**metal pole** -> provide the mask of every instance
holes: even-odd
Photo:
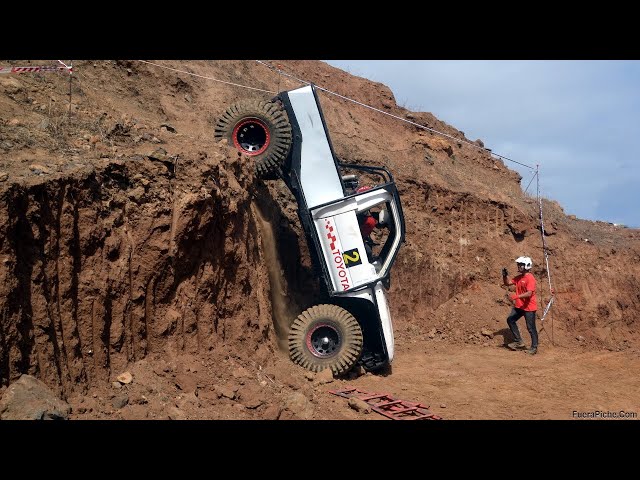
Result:
[[[69,77],[69,110],[68,115],[70,120],[71,115],[72,97],[72,61],[70,62]]]

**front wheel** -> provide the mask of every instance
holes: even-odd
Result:
[[[354,317],[346,310],[336,305],[322,304],[311,307],[298,316],[291,326],[288,338],[289,354],[292,361],[311,371],[318,372],[330,367],[334,375],[339,375],[347,372],[356,364],[362,352],[363,344],[363,336],[360,326]]]
[[[282,168],[290,150],[292,139],[292,132],[290,123],[285,111],[275,103],[263,101],[247,100],[229,107],[216,123],[214,135],[217,140],[225,139],[240,152],[254,160],[255,169],[259,176],[265,176]]]

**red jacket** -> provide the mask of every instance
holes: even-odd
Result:
[[[364,218],[364,220],[360,224],[360,228],[363,238],[367,238],[372,232],[375,229],[377,222],[373,216],[369,215]]]
[[[525,311],[537,311],[536,288],[536,281],[534,277],[531,273],[527,272],[511,279],[511,284],[516,285],[516,295],[520,295],[530,291],[534,293],[530,297],[522,299],[519,298],[515,300],[515,308],[521,309]]]

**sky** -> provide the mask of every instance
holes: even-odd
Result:
[[[598,220],[639,228],[640,224],[640,61],[636,60],[468,60],[338,60],[326,62],[352,74],[385,84],[392,90],[397,104],[413,111],[426,111],[459,130],[471,141],[479,139],[494,153],[533,167],[539,164],[541,196],[558,201],[566,213],[588,220]],[[535,171],[503,159],[506,166],[522,174],[521,188],[526,189]],[[535,179],[527,192],[536,194]]]

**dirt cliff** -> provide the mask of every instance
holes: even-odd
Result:
[[[426,112],[411,112],[397,105],[390,89],[315,61],[273,61],[297,77],[460,139],[446,138],[321,92],[320,99],[337,156],[347,162],[385,165],[393,172],[402,197],[408,238],[393,268],[390,299],[397,349],[392,373],[382,376],[353,374],[329,383],[291,364],[282,348],[288,321],[313,302],[316,284],[292,197],[281,182],[256,179],[249,160],[213,138],[214,123],[226,108],[242,98],[270,99],[276,92],[302,86],[254,61],[161,61],[163,68],[138,61],[75,61],[72,82],[66,74],[39,73],[0,76],[0,393],[24,372],[36,376],[72,405],[71,418],[304,418],[375,418],[352,410],[326,390],[351,385],[387,391],[410,400],[430,402],[444,418],[569,418],[572,410],[595,408],[637,411],[638,382],[631,374],[638,365],[640,293],[640,231],[569,217],[555,201],[542,200],[550,269],[556,300],[543,325],[540,353],[532,358],[502,348],[508,337],[505,320],[510,306],[500,285],[503,265],[515,273],[514,259],[522,254],[532,257],[542,306],[551,298],[542,248],[538,199],[524,193],[520,175],[488,152],[467,143],[483,144]],[[134,380],[124,384],[115,378],[128,370]],[[504,383],[528,377],[519,389]],[[536,407],[524,408],[532,393]],[[16,60],[5,64],[43,64]],[[513,396],[523,399],[516,408]]]

